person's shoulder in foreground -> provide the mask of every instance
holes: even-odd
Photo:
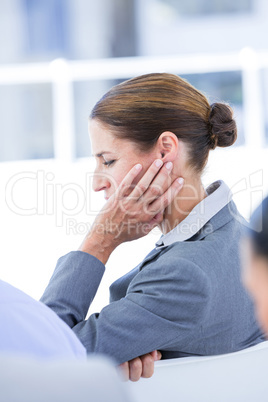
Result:
[[[0,310],[1,332],[0,336],[1,340],[0,345],[0,351],[28,355],[45,358],[86,358],[86,353],[85,349],[76,336],[66,324],[50,309],[42,303],[35,300],[23,292],[0,279]]]

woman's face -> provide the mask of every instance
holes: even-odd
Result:
[[[156,150],[145,153],[138,150],[136,145],[128,140],[116,138],[108,128],[96,119],[94,119],[89,122],[89,130],[92,148],[92,153],[96,160],[96,168],[94,173],[93,186],[93,191],[104,191],[104,195],[106,200],[113,194],[118,186],[129,171],[135,164],[142,163],[143,169],[133,184],[137,183],[154,160],[158,158]]]
[[[255,309],[257,318],[267,337],[268,337],[268,261],[264,257],[258,256],[254,253],[251,241],[250,239],[245,239],[242,247],[243,259],[243,277],[244,283],[251,295],[254,301],[255,305]]]

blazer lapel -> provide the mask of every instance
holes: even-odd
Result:
[[[138,266],[138,269],[141,270],[145,264],[153,259],[159,254],[160,254],[165,247],[163,247],[159,249],[153,249],[144,259]]]

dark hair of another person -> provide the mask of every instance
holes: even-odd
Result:
[[[250,227],[249,234],[251,238],[255,254],[268,259],[268,197],[266,197],[253,213],[250,220]]]
[[[155,73],[140,76],[121,83],[110,89],[93,108],[90,117],[107,126],[117,138],[128,139],[137,145],[138,149],[145,152],[151,150],[162,133],[166,131],[172,132],[182,141],[187,144],[188,154],[188,162],[195,171],[201,173],[207,161],[209,151],[217,147],[228,147],[236,141],[237,135],[237,129],[232,110],[229,105],[222,103],[215,103],[210,105],[207,99],[204,95],[185,80],[176,75],[164,73]]]

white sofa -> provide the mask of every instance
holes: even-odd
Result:
[[[160,361],[156,363],[155,372],[153,377],[149,379],[142,379],[136,383],[129,383],[129,387],[136,402],[171,402],[175,401],[188,402],[268,402],[268,340],[258,345],[236,353],[205,357],[196,357],[167,360]]]
[[[151,379],[142,379],[135,383],[123,383],[109,360],[100,356],[91,357],[87,361],[65,360],[57,361],[43,361],[22,357],[0,354],[0,402],[84,402],[88,401],[99,402],[195,402],[268,402],[268,341],[246,350],[230,354],[216,356],[185,358],[160,361],[156,363],[155,372]]]
[[[95,357],[91,357],[88,361],[70,360],[37,360],[32,358],[5,354],[0,354],[0,401],[3,402],[108,402],[135,402],[129,397],[130,391],[125,388],[129,385],[121,381],[116,370],[109,360],[101,356]]]

